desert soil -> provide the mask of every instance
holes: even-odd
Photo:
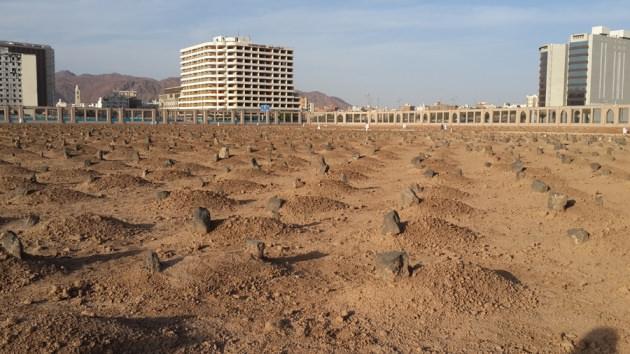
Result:
[[[23,246],[21,260],[0,246],[0,353],[217,353],[601,353],[630,352],[630,154],[626,139],[607,130],[551,131],[516,129],[503,130],[460,128],[447,132],[431,128],[363,130],[346,128],[278,127],[0,125],[0,227],[6,238],[13,231]],[[409,264],[390,271],[377,261],[380,252],[405,251]],[[382,233],[384,215],[395,209],[400,216],[400,234]],[[193,211],[206,207],[212,220],[209,232],[200,231]],[[265,246],[263,260],[249,253],[247,240],[261,240]],[[569,200],[556,211],[548,207],[550,193],[563,193]],[[533,180],[545,182],[550,192],[532,190]],[[588,237],[571,237],[567,231],[582,228]],[[151,269],[151,250],[159,257],[158,270]],[[215,159],[222,147],[229,147],[229,158]],[[273,196],[280,199],[279,208],[268,205]],[[418,199],[409,201],[409,188]]]

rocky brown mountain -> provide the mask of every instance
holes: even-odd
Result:
[[[351,104],[338,97],[329,96],[324,93],[317,91],[303,92],[305,91],[296,91],[297,95],[301,97],[307,97],[310,102],[314,103],[316,111],[323,111],[339,109],[342,110],[350,108]]]
[[[61,71],[56,73],[56,96],[55,101],[61,99],[66,102],[74,102],[74,89],[77,84],[81,91],[81,98],[84,103],[93,103],[98,101],[99,97],[105,97],[117,90],[136,90],[139,98],[146,102],[157,99],[159,95],[165,88],[179,85],[179,78],[174,77],[158,80],[115,73],[95,75],[89,74],[84,74],[78,75],[69,71]],[[301,91],[295,91],[300,97],[304,96],[308,98],[310,102],[314,103],[317,110],[324,110],[345,109],[352,105],[339,98],[330,96],[318,91],[305,92]]]
[[[145,101],[150,101],[158,98],[159,93],[165,88],[179,85],[179,78],[169,78],[162,80],[157,80],[149,78],[136,77],[117,73],[96,75],[86,74],[77,75],[69,71],[61,71],[56,73],[56,100],[61,99],[66,102],[74,102],[74,91],[75,85],[78,85],[81,91],[81,98],[84,103],[92,103],[98,101],[98,98],[107,96],[116,90],[136,90],[139,98]]]

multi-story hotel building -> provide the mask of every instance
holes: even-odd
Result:
[[[547,107],[564,105],[575,106],[603,104],[630,104],[630,31],[624,30],[611,31],[607,28],[601,26],[593,28],[591,33],[572,34],[568,44],[559,44],[547,45],[540,48],[540,86],[539,90],[540,104]]]
[[[185,48],[180,51],[181,67],[181,92],[178,102],[179,109],[194,110],[258,110],[268,105],[271,110],[292,111],[299,111],[299,102],[294,90],[293,71],[293,50],[287,48],[255,44],[246,37],[227,37],[219,36],[208,42]]]
[[[54,105],[54,89],[55,85],[54,70],[54,51],[50,46],[33,44],[0,41],[0,105],[50,106]]]

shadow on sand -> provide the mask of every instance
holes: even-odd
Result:
[[[56,257],[48,256],[26,255],[25,260],[42,264],[49,264],[64,268],[68,271],[72,272],[95,263],[106,262],[136,255],[142,252],[141,250],[131,250],[114,253],[104,254],[99,254],[77,257]]]
[[[614,354],[619,353],[617,345],[619,337],[615,329],[608,327],[599,327],[592,330],[583,337],[576,345],[571,354]]]

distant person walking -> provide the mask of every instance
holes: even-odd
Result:
[[[622,130],[622,132],[624,136],[628,134],[628,128],[626,127],[625,126]]]

